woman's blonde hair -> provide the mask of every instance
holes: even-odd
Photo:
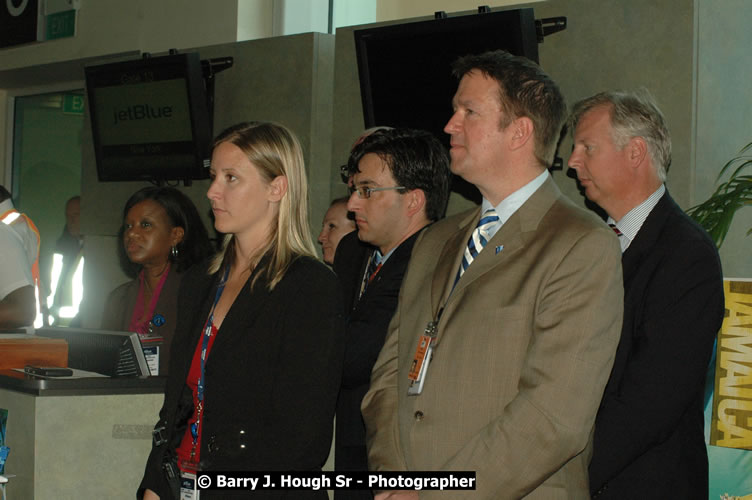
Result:
[[[243,122],[230,127],[218,135],[214,142],[215,149],[220,143],[229,142],[241,149],[265,181],[269,183],[278,176],[285,176],[287,180],[287,191],[280,201],[276,224],[267,240],[251,258],[248,264],[251,270],[258,265],[264,255],[269,254],[269,258],[265,263],[263,269],[259,269],[251,284],[252,288],[259,276],[265,273],[270,291],[278,284],[296,257],[303,256],[316,257],[308,220],[308,187],[301,145],[295,135],[283,125],[267,122]],[[208,272],[212,274],[232,264],[235,257],[235,235],[229,234],[224,237],[222,248],[212,260]]]

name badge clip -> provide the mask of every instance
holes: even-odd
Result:
[[[427,371],[432,357],[438,330],[438,321],[432,321],[427,324],[423,334],[419,338],[415,353],[408,376],[410,380],[410,384],[408,388],[408,395],[413,396],[421,394],[425,380]]]

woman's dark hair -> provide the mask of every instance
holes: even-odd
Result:
[[[177,189],[170,187],[145,187],[134,193],[127,201],[123,210],[123,222],[131,208],[144,200],[152,200],[160,204],[164,209],[172,226],[184,228],[183,240],[176,245],[178,254],[174,259],[170,253],[168,257],[179,273],[204,259],[213,252],[213,248],[209,240],[207,231],[193,202],[183,193]],[[128,275],[135,277],[142,267],[129,261],[122,243],[125,227],[122,223],[119,233],[119,249],[121,264]]]

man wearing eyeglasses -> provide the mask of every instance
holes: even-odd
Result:
[[[345,365],[337,409],[335,447],[335,469],[367,471],[367,459],[365,443],[365,429],[360,410],[362,398],[368,389],[372,367],[383,344],[389,322],[396,308],[399,290],[413,245],[420,231],[429,224],[443,217],[447,205],[450,175],[448,154],[438,140],[428,132],[406,129],[383,129],[370,134],[354,147],[348,161],[346,173],[351,194],[347,209],[354,213],[357,231],[343,237],[335,255],[334,268],[344,288],[347,322]],[[335,499],[373,498],[370,491],[335,491]]]

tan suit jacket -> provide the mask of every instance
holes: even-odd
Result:
[[[370,390],[363,401],[362,410],[368,431],[369,465],[372,470],[477,471],[477,491],[420,491],[421,498],[538,498],[542,499],[589,498],[587,468],[590,457],[593,423],[614,358],[622,321],[623,296],[620,247],[614,233],[592,214],[574,206],[549,178],[499,230],[451,291],[465,245],[480,217],[479,208],[447,219],[428,228],[416,243],[385,345],[374,368]],[[421,395],[408,397],[408,373],[420,334],[442,308],[435,351]]]

